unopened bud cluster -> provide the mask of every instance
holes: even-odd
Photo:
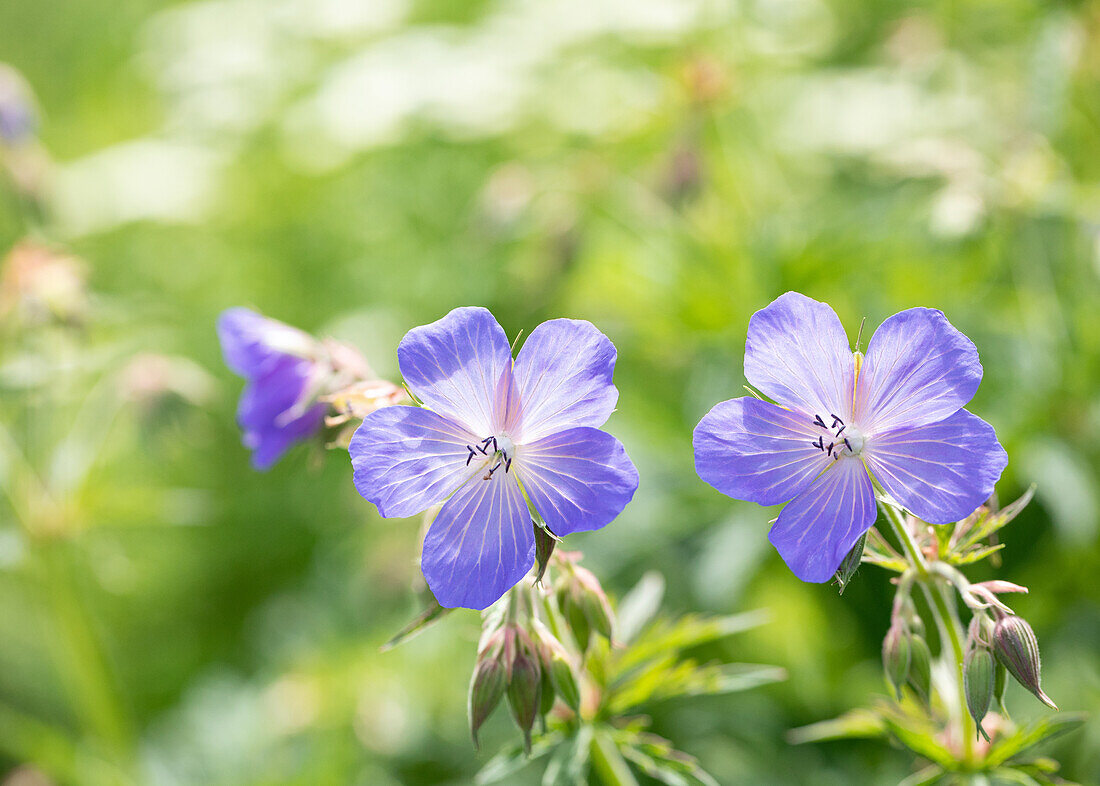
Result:
[[[890,627],[883,643],[882,653],[884,669],[888,681],[900,700],[903,687],[908,686],[925,704],[929,701],[931,685],[931,652],[923,636],[923,623],[910,602],[906,599],[893,616]]]
[[[1008,674],[1051,708],[1058,709],[1041,688],[1041,661],[1036,637],[1031,627],[1024,619],[1009,611],[1002,611],[1003,605],[993,608],[993,619],[985,612],[976,613],[970,624],[964,668],[964,685],[969,713],[974,720],[979,734],[989,740],[982,723],[995,698],[1004,712],[1004,696]],[[990,587],[992,592],[1015,592],[1023,589],[1002,581],[1000,586]]]
[[[567,562],[554,588],[558,605],[571,631],[581,653],[586,652],[591,641],[593,631],[609,641],[613,636],[613,613],[608,599],[596,577],[586,569]]]
[[[519,586],[503,599],[501,613],[487,615],[486,625],[470,685],[468,707],[471,732],[476,746],[479,730],[502,700],[506,699],[512,718],[524,736],[525,747],[529,750],[536,720],[546,727],[546,716],[557,707],[565,715],[581,713],[582,703],[581,665],[594,633],[610,639],[612,624],[612,608],[595,575],[575,564],[578,554],[554,554],[554,563],[560,570],[551,588],[544,589],[541,585]],[[538,568],[540,579],[547,566],[542,563]]]

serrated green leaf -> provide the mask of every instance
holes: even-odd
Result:
[[[691,660],[677,661],[674,655],[632,672],[628,678],[615,683],[606,699],[606,705],[612,714],[619,714],[646,703],[684,696],[712,695],[741,691],[786,679],[786,673],[782,668],[753,664],[716,664],[700,665]]]
[[[759,626],[767,620],[767,613],[761,610],[719,617],[690,614],[673,621],[659,620],[642,632],[629,648],[616,653],[613,674],[617,676],[639,666],[652,658],[664,658],[676,653]]]
[[[1008,524],[1022,511],[1031,500],[1037,487],[1033,483],[1022,496],[999,511],[985,514],[972,529],[968,536],[957,544],[956,551],[961,552],[982,541]]]
[[[1076,713],[1060,713],[1055,715],[1042,718],[1010,736],[997,741],[992,747],[986,758],[987,766],[995,767],[1042,742],[1047,741],[1080,727],[1087,720],[1087,715]]]
[[[946,559],[948,563],[956,566],[969,565],[980,561],[1003,549],[1007,545],[1003,543],[999,543],[994,545],[978,548],[961,554],[957,553],[949,554]]]

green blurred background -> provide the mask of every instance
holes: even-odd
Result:
[[[890,591],[884,572],[866,566],[846,593],[796,581],[765,540],[772,511],[723,498],[694,475],[690,431],[711,404],[743,393],[742,356],[748,316],[789,288],[832,303],[850,331],[917,304],[938,307],[979,346],[986,377],[970,409],[995,425],[1011,459],[998,491],[1005,502],[1037,482],[1037,501],[1004,533],[1002,576],[1032,588],[1014,607],[1034,624],[1044,653],[1044,686],[1064,710],[1100,711],[1100,3],[1023,0],[466,0],[5,0],[0,3],[0,60],[19,70],[38,98],[39,134],[0,153],[0,256],[28,234],[77,255],[67,324],[7,322],[0,359],[0,476],[9,495],[0,497],[0,773],[5,785],[467,784],[483,761],[468,743],[464,699],[479,627],[476,613],[459,613],[396,651],[377,650],[415,611],[417,521],[384,521],[353,489],[346,453],[297,448],[267,475],[251,472],[233,420],[241,383],[222,366],[213,326],[221,309],[245,304],[308,330],[357,343],[380,374],[396,377],[395,346],[405,331],[465,304],[488,305],[511,335],[558,315],[591,319],[618,345],[619,410],[608,423],[638,465],[643,482],[632,505],[606,530],[570,539],[614,596],[652,569],[667,577],[666,611],[769,609],[770,624],[725,643],[724,657],[786,666],[790,681],[748,693],[652,706],[655,729],[698,758],[724,784],[893,784],[910,770],[906,754],[871,741],[788,746],[787,729],[831,717],[883,693],[878,647],[888,622]],[[1100,783],[1100,719],[1050,748],[1073,780]],[[516,734],[500,711],[482,736],[487,753]],[[1023,720],[1045,711],[1016,687],[1009,708]]]

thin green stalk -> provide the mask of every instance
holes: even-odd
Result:
[[[941,635],[941,640],[949,643],[953,658],[957,698],[959,710],[963,751],[963,763],[968,766],[974,762],[974,742],[976,730],[967,706],[963,674],[964,656],[961,624],[953,605],[948,603],[940,589],[938,577],[929,571],[926,561],[910,534],[900,511],[879,499],[879,506],[890,523],[913,567]]]

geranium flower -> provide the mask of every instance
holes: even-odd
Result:
[[[322,428],[327,406],[313,402],[316,391],[318,343],[306,333],[245,308],[232,308],[222,313],[218,320],[217,329],[226,364],[247,381],[239,402],[237,418],[243,433],[242,443],[252,451],[252,463],[255,469],[265,470],[271,467],[290,446],[311,436]]]
[[[589,322],[566,319],[549,320],[532,331],[514,362],[505,332],[486,308],[457,308],[437,322],[411,330],[398,347],[399,364],[407,386],[426,407],[392,406],[367,415],[349,445],[356,487],[386,517],[407,517],[443,503],[424,540],[421,567],[430,588],[442,606],[486,609],[524,576],[534,562],[535,546],[529,502],[552,532],[559,536],[604,527],[630,502],[639,481],[636,470],[618,440],[599,429],[616,406],[617,391],[611,381],[617,351],[608,339]]]
[[[937,310],[913,307],[884,321],[870,340],[865,357],[853,353],[839,318],[829,306],[790,291],[753,315],[749,324],[744,365],[746,380],[777,403],[745,397],[719,403],[701,420],[694,432],[696,469],[701,478],[726,495],[764,505],[786,503],[768,537],[797,577],[808,582],[827,582],[860,537],[876,520],[876,503],[869,472],[894,499],[922,520],[939,525],[963,519],[989,497],[1008,460],[990,424],[962,409],[978,388],[983,373],[974,345]]]

